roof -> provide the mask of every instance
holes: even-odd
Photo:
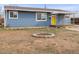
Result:
[[[43,8],[36,8],[30,7],[26,7],[14,6],[4,6],[4,9],[7,10],[12,10],[25,11],[29,11],[42,12],[51,12],[53,14],[59,14],[70,13],[68,11],[59,9],[49,9],[45,8],[47,9]]]
[[[14,6],[4,6],[4,9],[7,10],[19,10],[28,11],[26,10],[35,11],[45,11],[45,10],[49,12],[56,11],[64,11],[66,10],[55,9],[51,9],[39,8],[27,7]]]

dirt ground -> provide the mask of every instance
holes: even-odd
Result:
[[[9,53],[14,54],[16,53],[21,54],[25,53],[38,54],[38,53],[41,54],[42,53],[43,54],[58,53],[58,54],[62,53],[66,53],[67,55],[67,53],[72,54],[70,53],[76,54],[74,53],[79,53],[79,32],[77,31],[71,31],[64,29],[57,29],[56,32],[52,29],[40,29],[42,30],[38,29],[27,29],[23,30],[0,30],[0,53],[4,53],[2,54],[7,53],[5,54]],[[38,38],[32,37],[32,33],[36,33],[34,32],[38,31],[36,32],[41,31],[48,31],[52,32],[56,34],[56,36],[52,38]]]

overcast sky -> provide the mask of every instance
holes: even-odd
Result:
[[[46,5],[46,7],[46,8],[59,9],[67,10],[72,11],[79,11],[79,4],[21,4],[16,4],[16,6],[19,6],[30,7],[43,8],[45,7],[45,5]],[[1,10],[4,5],[2,4],[0,4],[0,8]]]

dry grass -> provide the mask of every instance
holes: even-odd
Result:
[[[31,29],[17,30],[6,30],[0,29],[0,53],[79,53],[79,32],[64,30],[66,29],[57,29],[57,30],[50,28],[52,29],[48,28],[43,28],[45,29]],[[56,33],[56,37],[50,38],[38,38],[32,37],[32,33],[39,32],[40,31],[45,31],[52,32]]]

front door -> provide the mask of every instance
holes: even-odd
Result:
[[[57,16],[53,15],[51,17],[51,25],[56,25],[56,17]]]

